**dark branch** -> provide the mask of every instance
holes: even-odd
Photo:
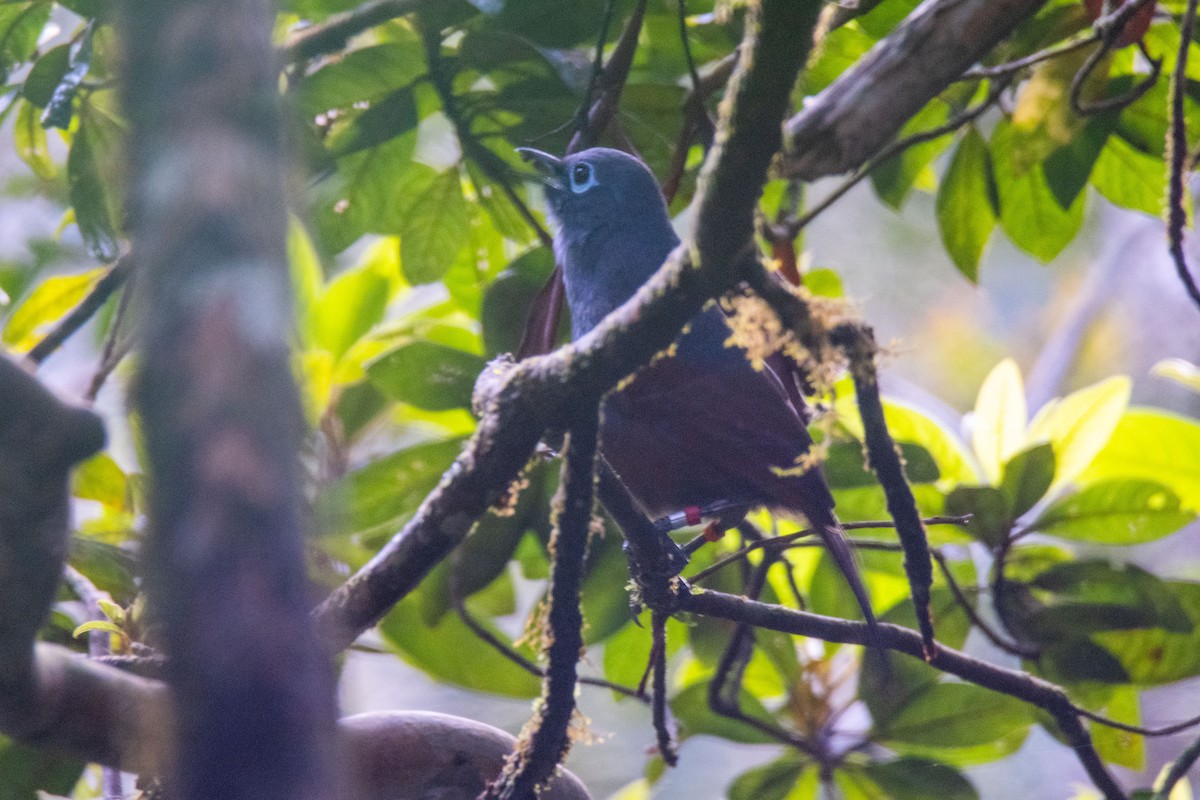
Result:
[[[548,661],[541,700],[531,724],[532,732],[520,738],[515,756],[507,765],[504,772],[484,795],[489,800],[536,800],[536,788],[550,778],[570,749],[569,727],[574,713],[578,661],[583,647],[580,591],[594,505],[594,476],[599,418],[598,409],[590,412],[581,412],[581,418],[569,429],[555,528],[549,545],[553,558],[551,578],[546,652]]]
[[[1189,297],[1200,308],[1200,289],[1190,272],[1183,246],[1184,234],[1187,223],[1187,211],[1185,206],[1184,185],[1186,179],[1185,164],[1187,157],[1187,138],[1185,104],[1186,81],[1186,70],[1197,10],[1197,0],[1189,0],[1181,25],[1180,44],[1175,68],[1171,80],[1170,102],[1169,161],[1170,166],[1167,204],[1169,251],[1179,277]]]
[[[27,357],[33,363],[40,364],[55,351],[73,334],[93,317],[125,280],[130,268],[131,260],[128,256],[124,256],[114,263],[107,273],[98,280],[86,297],[60,320],[57,326],[52,330],[28,352]]]
[[[880,397],[875,362],[877,351],[871,330],[861,325],[842,325],[831,336],[848,354],[857,403],[864,427],[864,437],[870,465],[884,490],[888,511],[896,523],[896,528],[904,553],[904,564],[924,645],[924,656],[930,661],[937,650],[929,608],[932,579],[932,566],[926,533],[896,445],[888,432]]]
[[[678,610],[700,614],[787,633],[841,643],[878,646],[924,659],[925,646],[922,635],[894,624],[880,623],[876,632],[865,623],[844,620],[757,602],[719,592],[705,591],[696,593],[681,592],[677,597]],[[935,668],[991,690],[1023,700],[1050,713],[1091,779],[1107,800],[1128,800],[1096,752],[1086,728],[1079,721],[1078,712],[1063,689],[1026,673],[990,664],[940,644],[929,663]]]

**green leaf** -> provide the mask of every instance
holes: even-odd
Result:
[[[38,41],[47,22],[52,9],[52,4],[40,2],[18,3],[13,2],[0,6],[0,83],[6,83],[11,67],[26,61],[35,53]]]
[[[955,265],[968,280],[976,283],[980,258],[997,220],[994,179],[987,144],[972,125],[967,131],[957,148],[938,189],[936,201],[936,214],[942,242]]]
[[[123,637],[127,638],[127,636],[121,628],[116,624],[107,620],[94,620],[81,624],[75,628],[72,634],[76,639],[92,631],[103,631]]]
[[[1146,213],[1156,217],[1161,215],[1166,194],[1166,164],[1162,159],[1147,155],[1138,150],[1121,138],[1112,137],[1097,160],[1090,181],[1100,194],[1115,205]]]
[[[1134,770],[1145,769],[1145,744],[1142,736],[1093,722],[1088,727],[1098,753],[1105,761]],[[1139,726],[1142,720],[1139,703],[1139,693],[1132,687],[1117,686],[1113,688],[1105,705],[1099,710],[1106,717],[1128,725]]]
[[[52,180],[57,174],[57,167],[49,151],[46,132],[38,119],[37,111],[33,104],[27,101],[18,101],[19,106],[13,127],[14,141],[18,157],[32,170],[35,175],[43,180]]]
[[[53,795],[64,796],[69,795],[82,774],[85,766],[83,762],[61,757],[42,750],[25,747],[0,736],[0,800],[39,800],[39,790]]]
[[[336,534],[342,539],[350,539],[367,548],[378,545],[394,534],[436,485],[462,448],[461,438],[414,445],[390,454],[352,472],[334,484],[323,489],[317,497],[316,509],[324,535],[320,543],[328,548],[332,543],[328,540]]]
[[[777,741],[765,733],[740,721],[714,713],[708,703],[708,682],[690,685],[670,699],[671,710],[680,726],[680,734],[682,738],[698,735],[710,735],[745,744],[773,744]],[[738,697],[739,708],[745,715],[773,725],[777,724],[759,700],[743,688]]]
[[[893,439],[897,441],[913,443],[922,447],[933,457],[942,479],[952,482],[974,482],[979,479],[971,459],[960,440],[940,423],[917,408],[890,398],[885,398],[883,402],[886,422]],[[851,436],[861,440],[864,434],[853,391],[838,391],[835,407],[838,421]]]
[[[538,247],[528,251],[517,258],[490,283],[483,297],[480,318],[485,346],[489,355],[505,352],[515,353],[521,341],[530,306],[554,267],[553,253],[547,247]]]
[[[384,258],[367,258],[361,263],[337,276],[321,292],[314,305],[314,342],[332,355],[335,360],[340,358],[376,324],[381,321],[393,291],[400,281],[394,271],[395,261]]]
[[[903,152],[881,163],[871,172],[870,176],[876,192],[881,199],[891,207],[899,209],[919,176],[932,160],[948,147],[953,138],[948,134],[907,148]],[[949,108],[945,102],[936,99],[928,103],[907,122],[898,134],[900,138],[925,131],[943,125],[949,117]]]
[[[393,217],[397,222],[395,232],[401,236],[401,265],[405,278],[414,285],[436,281],[446,273],[465,244],[463,233],[470,224],[469,208],[463,195],[458,169],[450,169],[442,174],[416,163],[406,173],[407,180],[396,192],[396,208]]]
[[[414,130],[419,122],[416,100],[411,89],[406,88],[394,92],[342,124],[335,125],[326,140],[326,145],[330,154],[336,157],[342,157],[374,147]]]
[[[1061,538],[1113,545],[1133,545],[1155,540],[1179,530],[1196,519],[1196,512],[1182,508],[1179,497],[1169,488],[1156,482],[1134,479],[1114,479],[1094,483],[1046,508],[1031,527],[1039,532]]]
[[[99,159],[106,156],[96,132],[90,125],[81,124],[71,147],[67,164],[70,197],[76,220],[88,251],[95,258],[104,262],[110,262],[116,259],[119,253],[115,201],[107,181],[100,171]]]
[[[57,86],[68,69],[70,61],[70,48],[68,44],[60,44],[48,50],[37,59],[30,71],[22,87],[22,96],[40,109],[49,103]]]
[[[1063,209],[1050,189],[1040,165],[1023,169],[1021,147],[1009,123],[1003,119],[997,124],[991,139],[994,172],[1000,205],[1000,221],[1007,234],[1015,244],[1043,262],[1051,261],[1074,239],[1083,223],[1084,197],[1081,193],[1068,209]]]
[[[950,766],[926,759],[913,757],[902,757],[891,762],[867,764],[863,769],[864,774],[884,791],[887,797],[896,800],[926,800],[931,797],[940,800],[978,800],[978,792],[966,777]]]
[[[384,354],[367,365],[367,378],[390,398],[431,410],[444,410],[456,408],[469,408],[475,380],[486,364],[482,357],[454,348],[427,341],[416,340],[400,346]]]
[[[405,661],[422,670],[438,681],[493,694],[525,698],[537,696],[541,679],[518,666],[495,649],[487,645],[454,614],[443,615],[436,625],[428,626],[421,620],[419,595],[410,595],[390,612],[379,625],[380,635]],[[484,621],[484,626],[503,641],[508,638]]]
[[[1059,637],[1053,637],[1052,641],[1043,645],[1035,670],[1036,674],[1055,683],[1066,684],[1099,684],[1118,685],[1129,682],[1129,674],[1113,654],[1089,639],[1073,639],[1064,641]]]
[[[1039,411],[1030,426],[1030,439],[1047,439],[1053,445],[1057,463],[1054,487],[1078,478],[1110,439],[1128,404],[1132,384],[1126,376],[1116,376],[1050,402]]]
[[[1055,457],[1053,448],[1048,442],[1028,449],[1016,455],[1005,464],[1001,488],[1007,498],[1010,518],[1014,520],[1026,513],[1044,497],[1052,484],[1055,473]]]
[[[888,721],[885,727],[878,731],[879,738],[884,742],[951,748],[967,747],[989,743],[1005,735],[1027,728],[1033,722],[1029,709],[1022,701],[974,685],[955,683],[939,683],[922,692]]]
[[[411,30],[397,26],[390,30],[390,36],[401,37],[406,41],[382,44],[353,50],[306,77],[300,85],[300,101],[305,112],[312,117],[333,109],[342,109],[365,103],[372,103],[396,92],[398,88],[409,84],[425,72],[426,66],[419,39]]]
[[[1172,380],[1200,394],[1200,369],[1196,365],[1179,358],[1168,358],[1156,362],[1151,369],[1151,374]]]
[[[105,273],[105,269],[96,269],[73,275],[53,276],[42,281],[21,303],[8,319],[4,329],[2,338],[5,343],[23,351],[32,347],[46,327],[55,322],[82,300]]]
[[[1025,446],[1026,437],[1027,412],[1023,384],[1019,368],[1013,359],[1003,359],[988,375],[981,387],[976,400],[972,429],[972,446],[989,483],[999,484],[1004,464]]]
[[[78,498],[94,500],[116,509],[127,509],[129,502],[129,488],[127,476],[108,454],[102,452],[82,463],[72,472],[72,494]]]
[[[1002,490],[992,487],[958,486],[946,496],[945,513],[952,516],[973,515],[970,521],[964,528],[974,538],[992,547],[997,546],[1006,539],[1011,529],[1013,521],[1010,512],[1010,499]]]
[[[762,766],[751,769],[738,776],[728,790],[727,796],[728,800],[791,800],[794,796],[793,791],[806,772],[817,772],[794,755],[788,754],[781,758]]]
[[[862,445],[857,442],[834,442],[829,447],[822,465],[822,469],[831,487],[841,489],[875,486],[878,482],[873,473],[867,467]],[[898,443],[905,465],[905,473],[910,482],[929,483],[939,480],[940,474],[937,465],[928,451],[919,445],[905,442]]]
[[[1094,639],[1116,657],[1129,675],[1130,682],[1136,685],[1162,685],[1200,674],[1200,626],[1196,626],[1190,633],[1171,632],[1161,627],[1099,633]],[[1188,582],[1166,582],[1167,588],[1180,603],[1185,614],[1192,620],[1200,620],[1200,584]]]
[[[1086,186],[1114,126],[1114,120],[1111,115],[1097,115],[1089,118],[1084,127],[1072,136],[1069,142],[1050,153],[1044,162],[1043,173],[1049,187],[1061,208],[1069,208]]]
[[[1004,616],[1006,623],[1023,637],[1049,644],[1079,639],[1102,631],[1161,628],[1177,633],[1190,633],[1193,628],[1192,620],[1169,586],[1151,574],[1132,565],[1116,567],[1103,560],[1065,561],[1051,566],[1024,585],[1013,584],[1005,599]],[[1096,676],[1077,676],[1073,679],[1100,679]],[[1080,661],[1095,662],[1095,658],[1088,656]]]
[[[1200,452],[1200,425],[1193,420],[1155,409],[1134,408],[1122,416],[1108,441],[1086,470],[1079,477],[1081,482],[1087,483],[1109,478],[1138,478],[1159,483],[1171,489],[1180,499],[1181,507],[1195,511],[1200,510],[1200,460],[1195,455]]]

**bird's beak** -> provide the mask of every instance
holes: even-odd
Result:
[[[559,190],[563,190],[563,164],[562,160],[548,153],[532,148],[520,147],[515,149],[524,160],[534,166],[540,174],[540,181],[551,188]]]

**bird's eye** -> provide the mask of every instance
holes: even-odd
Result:
[[[581,161],[572,167],[570,175],[570,182],[572,191],[577,194],[582,193],[589,189],[596,184],[594,172],[590,164]]]

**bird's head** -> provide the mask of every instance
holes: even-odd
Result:
[[[532,148],[517,148],[521,156],[538,170],[544,187],[549,212],[557,228],[569,235],[606,227],[623,227],[631,223],[645,220],[648,213],[654,221],[670,225],[665,201],[653,174],[645,164],[629,154],[609,148],[593,148],[561,158]]]

